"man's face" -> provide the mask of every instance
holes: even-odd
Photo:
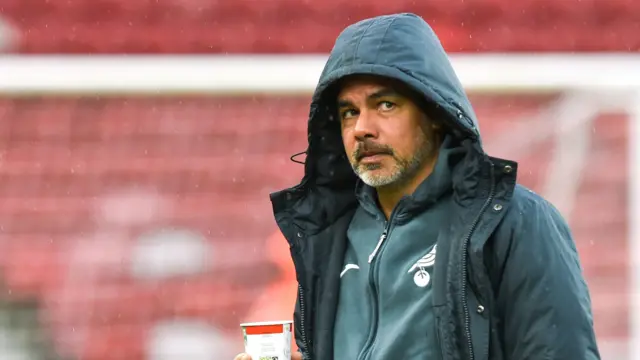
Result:
[[[349,79],[342,83],[338,97],[338,112],[341,123],[342,137],[344,146],[353,170],[368,186],[377,187],[400,185],[410,182],[424,166],[436,156],[439,146],[433,124],[413,101],[408,98],[399,86],[384,79],[373,77],[359,77]]]

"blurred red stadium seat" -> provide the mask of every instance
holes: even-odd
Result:
[[[280,0],[261,1],[249,0],[221,0],[217,1],[179,0],[100,0],[50,1],[38,0],[2,0],[0,15],[12,20],[22,32],[19,52],[28,53],[316,53],[329,51],[335,37],[347,23],[378,14],[405,11],[415,12],[425,17],[439,33],[446,48],[452,51],[640,51],[640,3],[632,0],[530,0],[514,3],[506,0],[442,1],[359,1],[331,0],[323,2]]]
[[[303,168],[288,161],[288,154],[305,146],[306,98],[271,99],[265,98],[154,99],[21,99],[0,101],[0,149],[3,161],[0,171],[0,221],[3,251],[0,259],[7,288],[13,289],[13,296],[43,298],[45,315],[42,323],[54,330],[60,348],[71,347],[64,339],[68,327],[84,328],[91,340],[74,350],[84,360],[120,359],[108,349],[118,348],[120,358],[139,359],[142,353],[142,334],[157,321],[174,317],[199,318],[232,334],[262,288],[275,276],[274,266],[264,254],[265,238],[275,230],[267,196],[269,192],[296,182]],[[624,114],[603,114],[595,120],[589,155],[590,161],[582,175],[582,183],[571,220],[593,293],[598,335],[607,337],[626,336],[628,316],[626,269],[626,166],[627,120]],[[139,279],[125,271],[132,260],[132,248],[144,233],[170,227],[185,228],[203,235],[212,246],[211,272],[152,280]],[[472,100],[482,121],[481,128],[488,143],[495,143],[518,124],[526,126],[527,115],[534,116],[556,99],[552,96],[501,96],[475,95]],[[554,144],[552,140],[545,140],[521,153],[521,182],[535,189],[541,189]],[[112,212],[144,210],[146,205],[160,209],[132,224],[120,223]],[[130,198],[152,188],[151,206]],[[120,205],[106,205],[110,194],[124,189]],[[92,251],[105,258],[102,265],[91,260]],[[91,241],[103,241],[92,248]]]

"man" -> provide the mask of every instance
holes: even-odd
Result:
[[[544,199],[516,183],[516,163],[487,156],[482,147],[475,114],[435,34],[421,18],[411,14],[395,14],[365,20],[347,27],[337,39],[312,100],[305,174],[300,185],[271,195],[275,218],[290,245],[300,290],[294,317],[296,341],[300,351],[293,359],[330,360],[365,359],[522,360],[526,359],[583,360],[600,359],[595,339],[589,294],[569,228],[557,210]]]

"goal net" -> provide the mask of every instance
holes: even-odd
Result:
[[[0,63],[0,315],[0,354],[2,359],[202,359],[230,357],[241,348],[240,322],[288,307],[291,286],[295,285],[286,251],[280,247],[267,193],[297,183],[303,168],[288,158],[306,148],[306,124],[310,97],[326,57],[316,56],[2,57]],[[638,172],[640,128],[640,58],[632,56],[504,55],[456,55],[451,58],[476,110],[486,149],[491,155],[519,161],[519,181],[551,200],[571,223],[591,291],[598,339],[605,359],[640,359],[640,300],[638,296],[640,251]]]

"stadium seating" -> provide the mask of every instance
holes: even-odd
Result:
[[[638,51],[640,47],[640,4],[633,0],[529,0],[514,2],[506,0],[445,0],[426,1],[400,0],[392,2],[381,0],[368,1],[328,0],[323,2],[291,0],[222,0],[214,1],[192,0],[83,0],[65,1],[27,0],[3,0],[0,4],[0,13],[20,29],[21,39],[18,51],[25,53],[314,53],[330,51],[334,38],[345,25],[356,20],[382,13],[409,11],[422,15],[433,25],[448,50],[465,52],[486,51]]]
[[[256,99],[82,99],[56,98],[0,100],[0,149],[3,157],[0,169],[0,224],[2,228],[0,269],[13,298],[39,298],[44,308],[43,324],[51,330],[61,353],[72,353],[85,360],[144,359],[143,338],[153,323],[162,319],[197,317],[224,331],[236,335],[238,322],[249,310],[252,300],[278,273],[265,255],[265,240],[275,229],[266,194],[298,181],[303,167],[288,161],[288,154],[305,147],[306,98]],[[599,336],[627,337],[626,221],[626,117],[620,114],[603,114],[592,121],[594,129],[585,170],[575,177],[582,181],[571,220],[594,296],[594,306]],[[198,272],[174,275],[132,269],[137,260],[136,243],[155,230],[186,229],[203,237],[212,254]],[[475,96],[473,100],[482,121],[481,128],[490,150],[502,157],[513,153],[518,142],[500,140],[506,129],[524,125],[525,134],[532,134],[527,115],[535,115],[551,103],[554,97],[513,97]],[[556,143],[548,139],[531,144],[516,157],[522,163],[521,181],[536,190],[544,188],[545,178]],[[66,338],[71,329],[85,329],[86,340],[74,345]],[[166,271],[172,256],[160,259],[154,272]]]

